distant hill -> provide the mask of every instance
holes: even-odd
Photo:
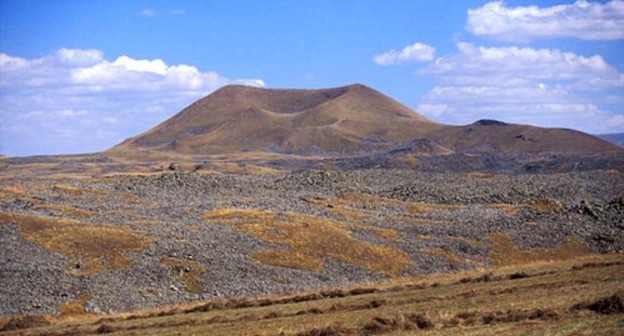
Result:
[[[343,87],[315,90],[269,89],[235,85],[222,88],[192,104],[171,118],[144,133],[129,139],[111,149],[108,153],[125,153],[141,150],[159,151],[193,155],[224,154],[246,152],[269,152],[324,156],[342,154],[359,154],[388,149],[402,143],[420,139],[432,140],[439,148],[432,152],[460,151],[469,153],[500,152],[551,152],[584,154],[621,150],[623,149],[598,138],[574,130],[541,128],[532,126],[506,124],[498,121],[484,120],[465,126],[449,126],[434,122],[392,99],[364,85],[355,84]]]
[[[610,142],[617,145],[624,146],[624,133],[614,133],[610,134],[606,134],[596,135],[600,138]]]

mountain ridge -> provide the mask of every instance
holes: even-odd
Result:
[[[162,123],[143,133],[128,139],[109,150],[108,153],[123,153],[141,150],[152,150],[194,155],[205,155],[247,152],[270,152],[325,156],[363,153],[388,149],[401,143],[421,139],[431,140],[450,150],[471,153],[500,152],[519,152],[538,153],[545,152],[587,154],[624,150],[620,147],[596,137],[574,130],[510,124],[494,120],[480,120],[468,125],[458,126],[445,125],[433,121],[375,90],[362,84],[352,84],[346,86],[322,89],[271,89],[237,85],[226,86],[195,102]]]

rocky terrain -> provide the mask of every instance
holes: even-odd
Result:
[[[109,312],[164,305],[206,298],[244,296],[337,286],[398,277],[505,265],[512,256],[517,259],[561,258],[576,254],[620,252],[624,249],[624,174],[611,170],[548,174],[432,173],[403,169],[355,169],[344,171],[307,171],[267,175],[225,175],[175,172],[145,176],[121,176],[81,179],[20,178],[0,180],[0,315],[62,313],[76,309],[91,312]]]

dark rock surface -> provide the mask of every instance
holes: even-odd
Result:
[[[170,174],[83,180],[55,180],[29,179],[0,181],[0,188],[18,187],[28,192],[28,196],[0,198],[0,211],[7,213],[72,218],[59,207],[41,206],[51,203],[89,211],[92,215],[73,218],[90,224],[123,226],[157,239],[143,251],[125,253],[133,261],[132,266],[79,277],[71,275],[67,269],[68,257],[48,250],[24,238],[18,233],[19,221],[0,222],[0,315],[19,313],[57,313],[59,305],[75,300],[81,293],[89,293],[86,309],[93,312],[107,312],[178,303],[197,299],[227,296],[243,296],[337,286],[386,278],[362,267],[326,257],[321,271],[317,273],[291,268],[263,265],[249,258],[257,250],[281,247],[236,230],[232,226],[206,222],[203,214],[214,209],[227,208],[252,208],[282,213],[291,212],[340,219],[329,207],[309,203],[309,199],[334,200],[349,192],[387,198],[400,202],[422,202],[439,205],[453,205],[457,208],[418,215],[418,222],[391,219],[405,214],[405,208],[380,205],[361,209],[368,212],[364,224],[396,231],[401,240],[393,241],[359,228],[351,229],[351,236],[358,240],[402,249],[414,262],[402,275],[413,275],[474,268],[477,263],[489,265],[487,235],[497,232],[508,234],[520,249],[555,247],[570,235],[599,253],[624,250],[624,173],[601,170],[561,174],[475,175],[460,173],[435,173],[396,169],[365,169],[345,171],[308,171],[270,176],[252,175],[207,175],[174,171]],[[196,261],[206,268],[199,281],[204,289],[198,293],[189,293],[171,268],[159,262],[164,256]],[[440,255],[422,251],[438,248],[475,263],[457,264]],[[549,211],[536,211],[529,205],[543,201],[550,205]],[[63,185],[87,192],[77,194],[62,192],[56,185]],[[491,205],[520,206],[514,214]],[[466,241],[480,242],[484,246],[477,246]]]

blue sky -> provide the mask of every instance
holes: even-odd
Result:
[[[12,156],[92,152],[107,149],[128,137],[144,131],[178,112],[190,103],[224,85],[235,83],[281,88],[319,88],[361,83],[372,87],[436,121],[453,124],[465,124],[484,118],[552,127],[574,128],[591,133],[624,132],[624,1],[341,1],[56,1],[0,0],[0,153]]]

